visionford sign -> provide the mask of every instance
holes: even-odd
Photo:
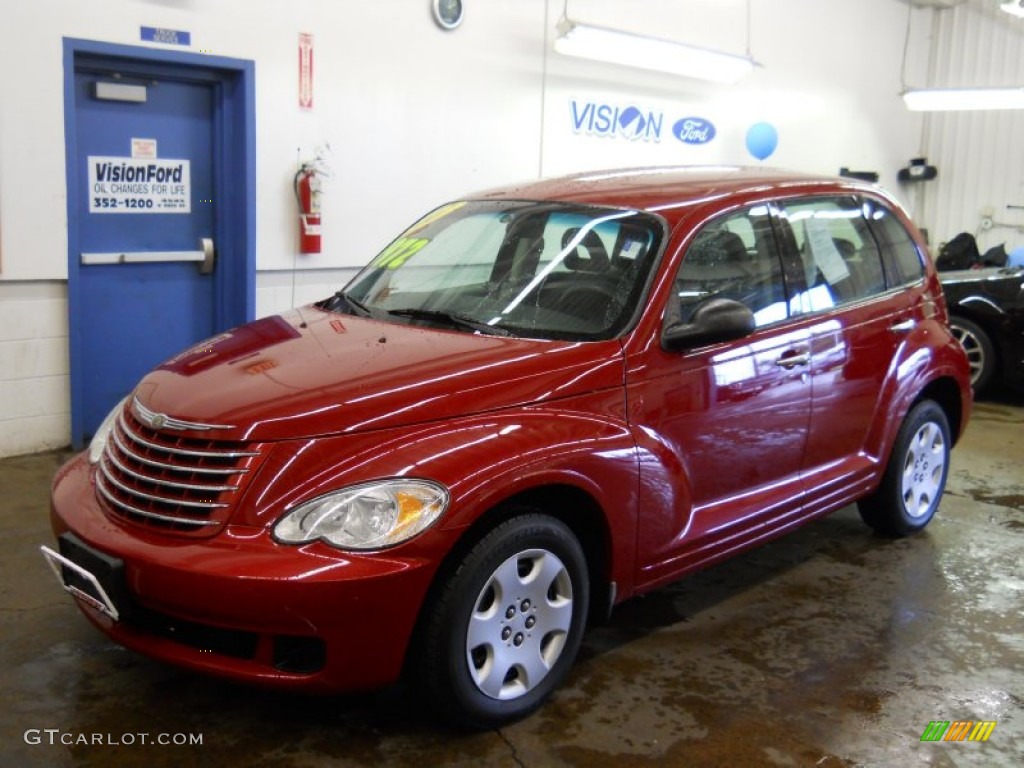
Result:
[[[682,118],[675,122],[672,129],[673,135],[682,142],[695,145],[707,144],[714,139],[716,132],[714,124],[706,119],[694,116]]]
[[[186,214],[191,212],[190,160],[100,156],[87,156],[89,214],[138,213]]]
[[[660,142],[665,121],[665,111],[658,109],[653,109],[630,103],[617,103],[594,100],[573,99],[569,100],[573,133],[608,138],[619,138],[631,141]],[[672,126],[672,134],[681,142],[692,145],[702,145],[711,142],[716,136],[716,127],[710,120],[695,115],[677,119]]]

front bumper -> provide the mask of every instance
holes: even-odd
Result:
[[[56,536],[69,532],[98,553],[120,560],[125,611],[118,622],[82,600],[75,601],[98,628],[119,644],[162,661],[248,683],[318,692],[332,692],[380,687],[395,681],[400,674],[408,642],[436,565],[432,558],[401,557],[392,553],[356,554],[340,552],[318,542],[299,547],[276,544],[267,530],[229,524],[213,538],[201,540],[154,534],[108,518],[96,498],[91,468],[84,454],[73,459],[56,475],[51,500],[51,523]]]

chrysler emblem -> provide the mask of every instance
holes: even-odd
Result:
[[[234,425],[220,424],[212,424],[187,421],[173,417],[163,413],[159,413],[143,406],[135,396],[132,401],[132,411],[140,422],[147,425],[154,430],[166,429],[171,430],[185,430],[200,431],[234,429]]]

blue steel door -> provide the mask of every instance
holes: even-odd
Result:
[[[202,275],[200,262],[177,259],[197,256],[202,238],[213,240],[217,203],[214,193],[214,137],[215,83],[144,76],[136,70],[128,78],[93,63],[75,70],[75,131],[77,174],[78,260],[72,251],[70,270],[77,270],[78,302],[70,322],[82,324],[77,360],[78,391],[73,394],[74,443],[79,444],[90,437],[111,407],[150,369],[172,355],[215,332],[217,280],[223,279],[223,268]],[[97,82],[108,92],[97,98]]]

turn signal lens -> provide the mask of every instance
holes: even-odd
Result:
[[[273,531],[275,538],[282,543],[297,544],[320,540],[341,549],[362,550],[382,549],[404,542],[425,530],[441,516],[448,506],[449,496],[447,489],[436,483],[424,480],[393,479],[362,484],[332,492],[302,504],[285,514],[275,525]]]
[[[90,443],[88,451],[89,462],[92,464],[98,463],[109,438],[109,436],[117,419],[124,408],[128,397],[125,397],[114,407],[101,423],[94,435]]]

